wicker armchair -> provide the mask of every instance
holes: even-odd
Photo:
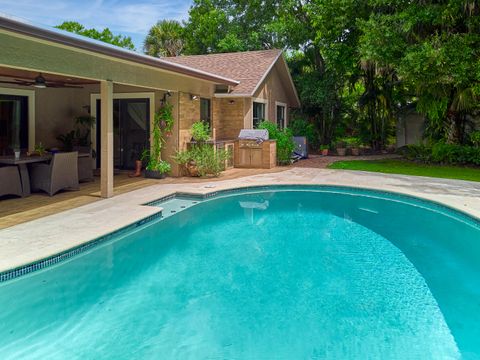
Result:
[[[0,167],[0,196],[7,195],[14,195],[23,196],[22,186],[21,181],[20,175],[17,166],[7,166],[3,167]]]
[[[68,153],[56,153],[49,164],[32,164],[30,171],[30,177],[32,190],[42,190],[46,192],[51,196],[59,191],[64,189],[79,190],[78,169],[78,152],[70,152]]]

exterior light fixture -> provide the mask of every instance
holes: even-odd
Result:
[[[200,96],[191,94],[190,97],[191,100],[194,101],[199,99],[199,97]]]
[[[45,88],[47,87],[45,78],[40,74],[35,79],[33,86],[37,88]]]

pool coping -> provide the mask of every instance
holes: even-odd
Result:
[[[348,185],[316,184],[296,182],[298,183],[276,183],[253,185],[239,185],[204,192],[192,191],[177,191],[171,192],[154,200],[138,204],[141,206],[152,207],[156,207],[157,211],[153,214],[142,218],[129,224],[123,225],[116,229],[105,234],[55,254],[18,266],[0,272],[0,283],[12,280],[62,262],[84,252],[113,239],[141,226],[149,225],[152,221],[157,220],[162,218],[162,208],[158,206],[163,202],[176,198],[183,197],[187,197],[204,200],[225,196],[275,190],[287,191],[291,190],[298,191],[311,191],[318,190],[333,191],[337,190],[345,192],[352,191],[364,191],[363,196],[377,196],[384,197],[390,195],[412,202],[414,201],[419,202],[432,209],[432,205],[439,210],[452,212],[457,216],[462,216],[480,226],[480,218],[469,212],[441,201],[435,200],[417,195],[412,195],[405,192],[388,190],[371,187]]]

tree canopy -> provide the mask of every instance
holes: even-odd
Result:
[[[400,80],[411,87],[410,100],[417,102],[417,110],[426,115],[428,120],[427,135],[435,139],[441,139],[456,143],[462,143],[467,140],[466,133],[468,129],[467,115],[471,114],[478,108],[480,91],[480,9],[477,1],[461,0],[439,1],[398,1],[395,6],[387,6],[381,0],[371,0],[372,10],[368,20],[361,22],[362,34],[359,48],[363,59],[374,62],[378,67],[384,69],[388,68],[395,72]]]
[[[276,48],[284,49],[303,107],[294,116],[314,127],[313,145],[329,144],[344,136],[354,136],[378,149],[383,148],[392,139],[399,116],[404,109],[414,107],[426,117],[426,136],[431,139],[455,143],[469,142],[468,133],[474,130],[473,118],[478,117],[480,90],[480,7],[476,0],[401,0],[397,1],[377,0],[194,0],[187,20],[182,23],[171,20],[162,20],[152,27],[144,42],[144,52],[153,56],[171,56],[243,51]],[[58,27],[133,50],[133,45],[130,38],[119,35],[115,36],[107,28],[101,32],[94,29],[86,29],[76,22],[66,22]]]
[[[131,38],[127,36],[119,35],[114,35],[107,27],[101,31],[94,29],[88,29],[79,23],[74,21],[66,21],[61,24],[55,27],[56,28],[77,34],[108,43],[130,50],[135,50],[135,47]]]
[[[158,22],[151,28],[144,42],[144,52],[150,56],[159,57],[171,57],[180,55],[182,53],[184,46],[184,30],[180,22],[173,20],[163,20]]]

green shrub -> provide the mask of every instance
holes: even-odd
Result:
[[[399,152],[408,159],[430,163],[435,163],[457,165],[480,165],[480,148],[471,146],[465,146],[454,144],[448,144],[444,142],[438,142],[431,145],[409,145],[399,150]]]
[[[258,129],[266,129],[269,133],[269,138],[277,141],[276,147],[277,155],[277,164],[283,165],[290,164],[293,151],[295,148],[295,144],[293,140],[293,136],[291,130],[287,128],[283,129],[279,129],[276,124],[268,121],[263,121],[258,125]]]
[[[475,147],[480,147],[480,131],[475,131],[470,134],[470,140]]]
[[[233,155],[225,150],[215,150],[213,146],[209,144],[201,144],[199,145],[193,145],[189,150],[177,152],[173,159],[180,165],[186,167],[190,164],[196,167],[199,176],[203,177],[209,175],[218,176],[224,169],[225,161]]]
[[[360,139],[361,138],[355,137],[347,137],[342,139],[341,139],[346,145],[347,147],[351,147],[355,148],[360,146],[362,143]]]
[[[314,125],[308,121],[302,118],[295,118],[289,121],[288,127],[292,132],[293,136],[302,136],[306,137],[309,145],[313,148],[318,148],[320,145],[320,140],[316,129]]]
[[[209,140],[210,138],[210,133],[209,124],[205,122],[201,121],[194,122],[191,128],[192,134],[193,139],[197,142],[205,142]]]

